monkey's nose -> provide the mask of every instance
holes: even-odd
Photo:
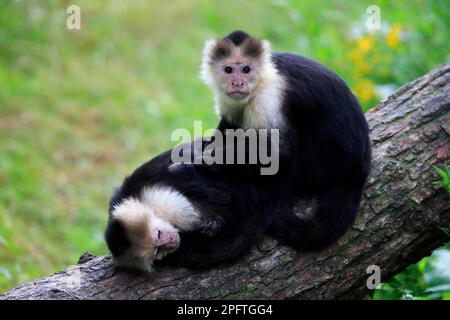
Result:
[[[169,238],[171,243],[176,243],[178,240],[178,235],[170,235]]]
[[[233,81],[232,84],[233,87],[238,88],[242,88],[244,86],[244,82],[242,81]]]

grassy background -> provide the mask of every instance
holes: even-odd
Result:
[[[211,94],[198,78],[201,51],[205,39],[219,36],[240,28],[272,41],[274,49],[297,52],[326,64],[346,80],[367,109],[375,105],[381,97],[434,67],[449,60],[448,43],[450,36],[450,9],[447,1],[376,1],[381,9],[382,29],[372,34],[366,28],[366,9],[374,1],[292,1],[284,0],[262,1],[161,1],[116,1],[82,0],[74,2],[81,7],[82,28],[78,31],[66,29],[66,8],[74,1],[18,1],[2,0],[0,7],[0,292],[25,281],[50,274],[76,262],[80,254],[88,250],[98,255],[107,253],[103,238],[103,231],[107,217],[107,203],[113,188],[134,168],[158,153],[174,145],[169,134],[176,128],[193,128],[193,120],[204,120],[203,127],[215,127],[217,119],[214,114]],[[418,286],[416,297],[429,285],[424,279],[427,269],[433,268],[431,260],[450,264],[449,256],[424,260],[421,265],[412,266],[412,275],[378,291],[378,297],[404,298],[412,283]],[[450,276],[437,284],[449,283]]]

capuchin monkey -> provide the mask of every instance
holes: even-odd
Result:
[[[279,129],[280,139],[280,170],[278,174],[286,185],[292,186],[292,195],[316,195],[318,199],[317,211],[311,219],[300,218],[290,210],[277,210],[274,214],[269,233],[277,239],[299,250],[315,250],[331,244],[346,231],[355,218],[361,198],[364,185],[369,174],[371,154],[367,123],[357,100],[343,80],[326,67],[305,57],[290,53],[271,53],[270,42],[255,38],[242,31],[235,31],[222,38],[206,41],[201,69],[201,77],[214,93],[216,111],[221,118],[217,129],[222,132],[235,128]],[[260,171],[250,169],[246,166],[212,165],[198,164],[197,170],[220,179],[234,176],[251,181]],[[289,193],[286,197],[292,207],[294,199]]]
[[[173,164],[170,150],[159,155],[138,168],[124,180],[122,184],[115,192],[110,201],[109,218],[105,233],[105,238],[116,266],[150,272],[154,263],[195,268],[209,267],[225,261],[233,260],[245,254],[263,235],[271,223],[273,214],[280,210],[288,210],[282,181],[275,177],[266,183],[253,183],[240,179],[219,179],[203,174],[190,164]],[[196,145],[193,141],[188,148],[193,156]]]

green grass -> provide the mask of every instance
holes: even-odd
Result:
[[[434,184],[435,184],[447,191],[447,192],[450,196],[450,170],[449,166],[445,163],[443,167],[444,168],[436,167],[438,166],[433,166],[434,170],[437,172],[440,177],[440,180],[434,182]]]
[[[421,1],[407,2],[379,1],[384,29],[373,36],[365,31],[366,9],[373,1],[255,1],[134,1],[127,4],[123,1],[77,0],[82,12],[82,30],[69,32],[65,27],[67,1],[6,1],[0,3],[0,292],[28,280],[50,274],[76,262],[79,256],[87,250],[99,255],[107,253],[103,238],[103,231],[107,217],[107,203],[113,188],[135,167],[160,152],[174,145],[169,134],[176,128],[193,128],[193,120],[204,120],[204,127],[215,127],[216,121],[211,94],[199,80],[198,73],[202,47],[205,40],[240,28],[272,41],[274,49],[298,52],[328,65],[344,78],[359,97],[366,110],[381,99],[377,91],[379,84],[395,88],[449,59],[448,47],[450,14],[447,1]]]

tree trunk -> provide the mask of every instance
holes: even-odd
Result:
[[[369,292],[366,283],[368,277],[367,268],[372,265],[380,266],[383,281],[424,257],[450,239],[440,228],[450,225],[450,198],[446,191],[432,184],[439,178],[431,165],[441,165],[450,158],[450,62],[433,70],[426,75],[404,86],[369,112],[367,117],[371,132],[373,153],[372,170],[358,216],[352,228],[335,244],[319,252],[299,253],[288,247],[278,245],[274,240],[266,239],[247,256],[236,263],[200,272],[166,267],[157,269],[150,277],[134,274],[114,271],[110,256],[100,257],[83,256],[78,265],[69,268],[65,271],[20,286],[2,295],[0,299],[235,299],[251,298],[256,299],[316,299],[361,298]],[[309,209],[315,201],[304,199],[299,201],[298,209],[301,213]]]

